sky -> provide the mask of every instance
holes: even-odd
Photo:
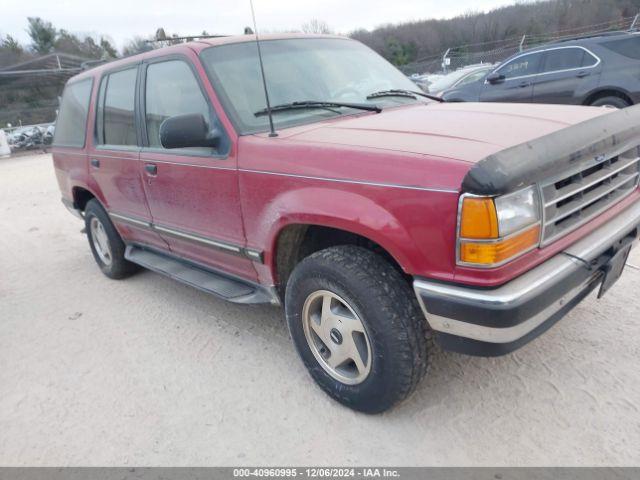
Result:
[[[104,35],[111,38],[119,48],[134,36],[151,36],[160,26],[168,33],[177,33],[182,36],[199,34],[204,30],[210,33],[223,34],[241,34],[246,26],[252,24],[249,0],[83,0],[2,0],[0,19],[0,34],[13,36],[23,43],[28,43],[29,39],[26,32],[27,16],[38,16],[53,23],[58,28],[79,34]],[[300,28],[302,24],[312,19],[324,20],[336,33],[348,33],[359,28],[371,29],[382,24],[404,22],[430,18],[448,18],[471,11],[487,11],[497,7],[512,4],[515,0],[253,0],[259,31],[277,31]]]

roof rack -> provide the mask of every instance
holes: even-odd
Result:
[[[144,41],[147,43],[152,43],[168,41],[177,41],[175,40],[184,41],[190,41],[202,39],[215,38],[221,38],[230,36],[228,35],[223,35],[218,34],[214,35],[199,35],[176,37],[171,37],[157,38]]]

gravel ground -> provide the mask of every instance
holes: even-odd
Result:
[[[495,359],[473,358],[438,351],[429,376],[407,402],[382,416],[357,414],[331,401],[310,381],[290,342],[281,310],[271,307],[249,307],[230,304],[147,271],[125,281],[110,281],[96,268],[80,224],[61,205],[49,155],[39,155],[0,160],[0,452],[0,465],[336,465],[640,465],[640,421],[640,249],[634,251],[626,274],[602,302],[590,297],[542,337],[513,354]]]

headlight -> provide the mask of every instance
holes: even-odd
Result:
[[[538,246],[540,241],[540,218],[539,195],[537,189],[533,186],[516,192],[495,198],[464,195],[461,199],[459,216],[458,245],[458,264],[482,267],[495,267],[512,260]]]

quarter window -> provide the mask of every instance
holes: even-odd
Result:
[[[149,143],[149,147],[162,148],[159,135],[161,125],[164,120],[172,116],[186,114],[202,114],[211,126],[212,117],[208,104],[191,69],[184,61],[176,60],[172,60],[150,64],[147,69],[146,80],[146,99],[145,120]],[[211,152],[211,149],[203,148],[189,148],[188,150]]]
[[[531,54],[523,55],[511,61],[498,70],[498,73],[502,75],[507,79],[529,75],[533,75],[539,73],[542,54],[540,53],[533,53]]]
[[[621,40],[608,41],[602,44],[606,48],[620,55],[633,59],[640,60],[640,37],[637,33]]]
[[[92,83],[92,79],[88,79],[68,84],[64,90],[59,114],[56,123],[56,127],[53,144],[58,146],[79,147],[83,147],[85,142],[86,128],[88,112]]]
[[[129,146],[137,144],[137,140],[134,115],[135,95],[135,89],[137,73],[137,67],[110,74],[103,79],[99,93],[97,123],[98,144]]]

